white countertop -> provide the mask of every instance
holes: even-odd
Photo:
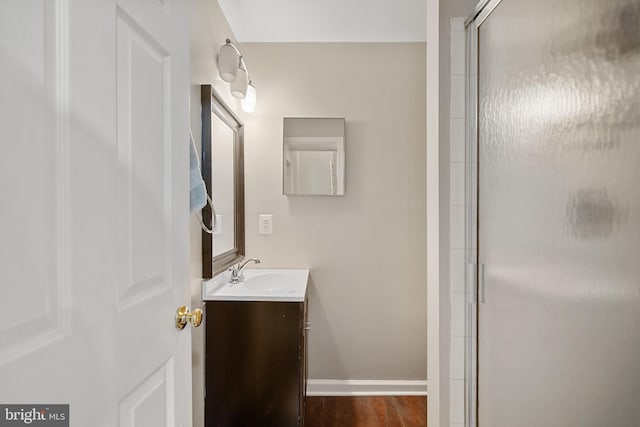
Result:
[[[236,284],[229,284],[230,272],[226,271],[211,279],[202,282],[202,300],[207,301],[263,301],[286,302],[304,302],[306,295],[309,273],[309,269],[245,269],[244,274],[244,281]]]

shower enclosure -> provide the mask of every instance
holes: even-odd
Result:
[[[477,172],[469,175],[468,247],[471,266],[469,283],[475,286],[469,306],[467,362],[467,425],[486,427],[640,427],[640,0],[489,0],[481,3],[467,22],[469,79],[468,90],[468,153],[478,165]]]

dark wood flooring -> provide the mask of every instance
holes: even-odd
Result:
[[[356,396],[354,397],[306,397],[305,427],[427,427],[427,396]]]

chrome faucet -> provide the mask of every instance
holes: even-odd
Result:
[[[253,262],[260,265],[261,261],[256,258],[253,258],[246,260],[242,263],[238,263],[234,265],[230,268],[231,274],[230,284],[236,284],[242,282],[244,279],[243,272],[249,263]]]

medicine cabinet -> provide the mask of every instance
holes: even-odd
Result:
[[[301,195],[341,196],[345,193],[345,118],[283,118],[283,194],[290,196]]]

